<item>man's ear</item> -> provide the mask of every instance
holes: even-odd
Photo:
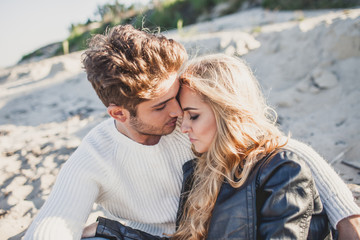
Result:
[[[125,122],[129,117],[130,116],[129,111],[122,107],[114,105],[115,104],[111,104],[107,107],[107,111],[110,116],[116,120],[120,121],[121,122]]]

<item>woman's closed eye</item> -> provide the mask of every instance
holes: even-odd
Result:
[[[196,120],[199,116],[199,114],[193,114],[195,115],[190,115],[190,120]]]

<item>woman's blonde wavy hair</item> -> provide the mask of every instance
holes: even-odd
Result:
[[[182,68],[179,74],[180,83],[189,87],[198,93],[206,103],[210,105],[215,115],[217,127],[217,133],[208,151],[202,154],[195,153],[199,156],[194,175],[194,184],[184,208],[184,212],[178,229],[173,236],[174,239],[205,239],[207,234],[213,209],[222,184],[226,180],[233,188],[238,188],[244,184],[254,165],[267,155],[282,147],[286,144],[283,134],[276,125],[277,114],[267,104],[260,90],[259,84],[247,64],[242,60],[222,54],[214,54],[189,60]]]

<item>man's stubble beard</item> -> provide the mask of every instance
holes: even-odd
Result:
[[[146,124],[143,122],[137,117],[131,116],[130,119],[130,124],[134,130],[138,132],[140,134],[150,136],[162,136],[167,135],[173,132],[176,126],[172,127],[169,126],[167,130],[165,124],[164,127],[160,129],[160,128],[147,124]]]

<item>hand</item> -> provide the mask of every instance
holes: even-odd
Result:
[[[98,226],[98,222],[94,222],[96,223],[93,223],[84,228],[81,238],[84,238],[95,237],[97,226]]]
[[[337,229],[339,234],[339,240],[346,240],[350,239],[355,240],[360,240],[360,215],[355,215],[351,216],[341,220],[337,225]]]

